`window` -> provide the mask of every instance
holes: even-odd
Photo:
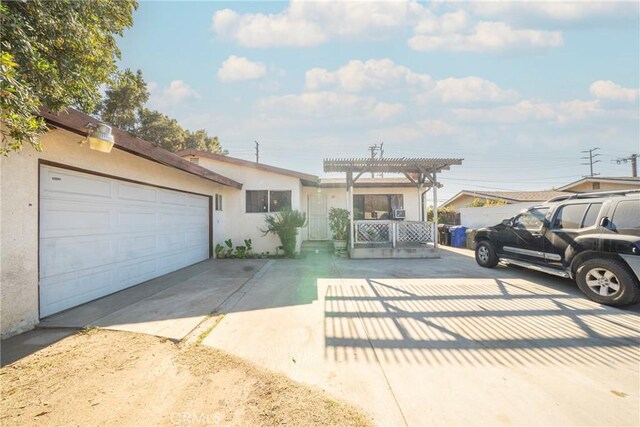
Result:
[[[640,229],[640,204],[636,201],[628,200],[630,201],[623,201],[619,202],[616,208],[611,221],[612,227],[617,230],[626,229],[633,229],[637,230]]]
[[[354,219],[359,220],[383,220],[392,219],[393,211],[395,209],[403,209],[403,195],[399,194],[382,194],[380,195],[354,195]]]
[[[196,164],[199,164],[199,158],[195,157],[191,157],[190,159],[189,157],[189,161]]]
[[[291,191],[287,190],[288,191],[270,191],[270,212],[276,212],[292,208],[291,207]]]
[[[246,213],[255,213],[278,212],[287,209],[291,209],[291,202],[292,194],[290,190],[280,191],[258,190],[246,190]]]
[[[598,182],[592,182],[592,190],[599,190],[600,188],[600,183]]]
[[[582,223],[582,228],[594,226],[598,224],[598,215],[602,206],[602,203],[595,203],[591,204],[587,210],[585,217]]]
[[[215,197],[215,210],[217,211],[221,211],[223,210],[222,199],[222,195],[220,194],[216,194]]]
[[[268,212],[268,190],[246,190],[246,213],[257,213]]]
[[[544,219],[549,208],[532,208],[526,212],[517,216],[514,222],[514,227],[518,228],[522,228],[530,230],[540,230],[544,223]]]
[[[556,215],[552,228],[557,229],[580,229],[582,222],[585,215],[585,211],[589,204],[568,204],[570,205],[561,206]]]

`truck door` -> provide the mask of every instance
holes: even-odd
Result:
[[[599,213],[602,207],[602,202],[591,203],[583,202],[563,205],[558,208],[554,214],[547,232],[546,245],[544,249],[546,262],[551,266],[559,268],[566,267],[570,262],[574,254],[586,250],[598,250],[599,237],[601,230],[599,223]]]
[[[512,229],[515,235],[515,246],[503,246],[504,252],[509,254],[509,256],[525,261],[540,264],[544,264],[544,240],[545,218],[549,210],[549,207],[534,207],[518,215],[514,220]]]

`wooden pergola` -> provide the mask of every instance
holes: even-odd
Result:
[[[435,233],[434,240],[434,247],[438,246],[437,219],[438,214],[437,205],[437,189],[443,186],[437,180],[437,174],[445,170],[449,170],[452,165],[462,165],[463,158],[388,158],[382,159],[360,158],[349,158],[347,159],[324,159],[324,172],[335,172],[346,173],[346,184],[348,196],[348,206],[350,213],[350,240],[351,248],[354,248],[353,187],[355,182],[365,173],[403,174],[408,180],[416,186],[418,193],[419,219],[424,211],[423,200],[423,189],[433,188]]]

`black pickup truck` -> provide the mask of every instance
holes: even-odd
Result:
[[[631,305],[640,302],[640,190],[574,194],[554,198],[541,205],[533,207],[495,226],[479,229],[475,237],[476,248],[475,253],[476,261],[481,267],[493,268],[500,262],[529,268],[564,277],[574,279],[581,290],[588,298],[603,304],[615,306]]]

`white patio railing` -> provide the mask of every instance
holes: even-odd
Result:
[[[356,220],[354,223],[354,243],[365,243],[370,244],[374,243],[387,244],[391,243],[392,247],[396,247],[400,243],[432,243],[434,234],[433,223],[429,222],[415,221],[368,220]]]

